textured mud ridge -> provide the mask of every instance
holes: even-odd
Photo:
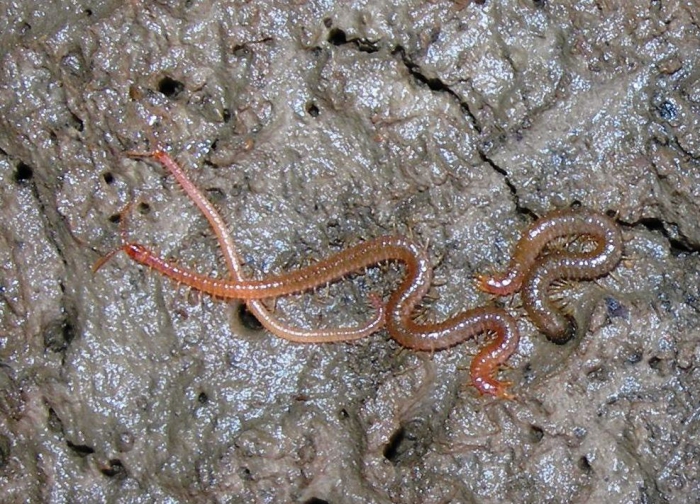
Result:
[[[436,503],[693,502],[700,493],[700,255],[700,7],[693,2],[608,2],[488,1],[483,4],[434,0],[419,2],[113,2],[8,3],[0,32],[0,199],[0,492],[3,502],[225,502]],[[625,258],[614,274],[594,283],[563,288],[585,333],[569,345],[552,346],[530,325],[516,299],[507,309],[518,317],[523,340],[505,376],[515,382],[516,401],[487,400],[468,387],[468,366],[478,342],[431,355],[400,350],[383,332],[354,344],[300,345],[274,338],[244,316],[239,305],[201,297],[142,269],[120,253],[94,276],[93,262],[119,245],[119,211],[133,202],[127,225],[130,236],[204,272],[227,273],[207,223],[160,167],[124,155],[158,144],[177,157],[226,217],[251,275],[299,267],[363,239],[398,232],[428,244],[437,279],[424,316],[435,320],[490,300],[474,288],[474,274],[504,266],[519,233],[534,216],[575,203],[614,213],[624,229]],[[274,309],[289,323],[309,327],[358,324],[370,315],[366,293],[388,287],[385,270],[374,269],[316,292],[278,300]]]

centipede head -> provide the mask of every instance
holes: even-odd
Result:
[[[478,274],[475,277],[476,288],[482,292],[494,295],[501,296],[507,295],[517,291],[519,287],[513,287],[513,279],[506,273],[497,273],[492,275]]]

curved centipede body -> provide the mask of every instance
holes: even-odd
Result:
[[[507,388],[510,384],[496,378],[497,369],[517,350],[519,335],[515,320],[502,309],[494,307],[483,307],[467,310],[442,322],[422,324],[413,319],[415,308],[429,289],[432,279],[432,269],[426,250],[407,238],[399,236],[384,236],[351,247],[307,267],[259,280],[243,280],[232,241],[223,235],[221,219],[203,200],[181,170],[167,166],[212,224],[229,266],[232,278],[223,280],[206,276],[162,258],[144,246],[128,241],[121,248],[131,259],[157,271],[177,282],[219,298],[244,300],[256,303],[260,300],[314,289],[327,283],[386,260],[402,262],[405,267],[405,277],[399,287],[390,294],[385,310],[377,308],[378,317],[365,326],[346,330],[330,330],[330,337],[324,335],[315,342],[340,341],[361,337],[378,329],[385,323],[390,336],[403,346],[420,351],[437,351],[457,345],[481,333],[495,333],[495,338],[480,350],[473,360],[470,370],[472,384],[481,393],[503,398],[512,398]],[[152,156],[164,164],[171,159],[159,154]],[[303,341],[314,341],[304,333]],[[352,330],[352,337],[347,336],[347,330]]]
[[[284,324],[267,309],[260,299],[249,299],[246,304],[258,321],[269,331],[280,338],[299,343],[324,343],[348,341],[353,341],[368,336],[381,329],[385,322],[384,304],[374,295],[370,300],[375,310],[374,316],[365,323],[355,327],[341,327],[325,329],[302,329]],[[172,174],[187,195],[198,208],[209,223],[214,232],[233,281],[244,281],[242,262],[231,235],[228,231],[224,219],[212,204],[187,176],[182,168],[164,151],[157,150],[149,153],[129,153],[130,156],[138,158],[144,157],[153,158]]]
[[[523,306],[534,325],[555,343],[566,343],[576,331],[575,321],[560,310],[548,295],[551,285],[559,280],[591,280],[609,273],[621,260],[623,247],[620,228],[610,217],[590,209],[570,208],[555,211],[537,220],[525,230],[517,244],[508,268],[505,272],[490,276],[484,275],[477,277],[478,287],[487,292],[502,295],[510,294],[522,290]],[[559,250],[542,255],[544,251],[551,242],[563,237],[576,237],[582,236],[594,243],[593,249],[584,252]]]
[[[520,291],[526,276],[548,245],[559,238],[585,236],[595,242],[595,249],[585,256],[589,259],[598,255],[602,258],[614,255],[616,250],[621,250],[621,237],[619,228],[614,220],[602,213],[587,208],[567,208],[553,211],[538,219],[525,229],[515,247],[508,267],[504,272],[488,275],[477,275],[477,287],[482,291],[501,296],[509,295]],[[602,271],[601,275],[607,273],[610,270]]]

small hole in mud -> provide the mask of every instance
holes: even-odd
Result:
[[[222,112],[222,116],[224,123],[229,123],[233,116],[233,115],[230,109],[226,108],[224,108]]]
[[[67,319],[61,319],[49,324],[47,328],[44,331],[43,336],[45,348],[55,353],[65,351],[75,337],[75,330],[72,324]]]
[[[581,470],[586,473],[591,473],[592,471],[592,467],[587,457],[586,456],[582,456],[578,461],[578,465]]]
[[[66,441],[67,445],[74,453],[80,457],[85,457],[96,452],[93,448],[87,445],[75,444],[70,441]]]
[[[206,189],[207,195],[209,200],[217,204],[222,202],[226,199],[226,195],[222,189],[214,187],[212,188]]]
[[[114,183],[115,179],[112,173],[110,172],[105,172],[102,176],[106,184],[110,185]]]
[[[63,426],[62,422],[53,408],[49,408],[48,413],[47,427],[51,432],[58,433],[63,432]]]
[[[14,178],[15,182],[20,183],[27,181],[32,179],[33,175],[33,171],[32,167],[27,164],[23,162],[19,162],[17,166],[14,174]]]
[[[84,14],[88,17],[91,17],[93,15],[93,11],[91,9],[87,8],[84,10]]]
[[[544,7],[546,0],[533,0],[533,3],[535,7]]]
[[[238,45],[235,45],[232,50],[234,56],[239,57],[245,57],[249,55],[250,54],[250,50],[246,45],[242,44]]]
[[[406,437],[406,433],[405,428],[402,426],[394,432],[390,438],[388,443],[385,447],[383,452],[383,456],[388,460],[395,464],[400,454],[399,448],[404,441]]]
[[[11,444],[10,440],[7,436],[0,434],[0,469],[4,468],[8,463],[10,458],[11,452]]]
[[[344,31],[338,28],[334,28],[330,30],[328,37],[328,42],[334,45],[339,46],[347,43],[346,35]]]
[[[638,363],[642,361],[643,356],[643,352],[642,350],[638,350],[633,353],[627,357],[627,363],[633,365]]]
[[[116,224],[120,223],[122,218],[121,213],[118,213],[111,215],[108,219],[110,223]]]
[[[205,392],[201,392],[198,396],[197,399],[198,403],[203,405],[208,403],[209,402],[209,398],[207,394]]]
[[[137,205],[137,211],[142,215],[146,215],[150,213],[151,212],[151,208],[149,204],[144,202],[142,202]]]
[[[314,497],[311,498],[304,501],[304,504],[328,504],[330,503],[326,500],[320,498]]]
[[[339,411],[338,415],[340,419],[345,419],[349,418],[349,414],[345,408],[343,408]]]
[[[243,480],[248,481],[252,481],[252,475],[250,470],[246,467],[241,467],[239,470],[239,475]]]
[[[249,309],[245,303],[241,303],[238,309],[238,317],[241,324],[246,328],[251,330],[258,331],[264,329],[261,323]]]
[[[656,357],[651,357],[648,361],[649,367],[653,369],[658,370],[661,368],[662,361],[663,360],[658,357],[654,356]]]
[[[185,87],[183,83],[181,82],[166,76],[167,77],[162,78],[158,84],[158,91],[165,95],[166,97],[171,98],[175,98],[184,91]]]
[[[84,124],[82,119],[76,115],[75,114],[71,114],[71,124],[74,129],[80,132],[84,131]]]
[[[543,429],[537,426],[531,424],[530,429],[530,437],[532,441],[532,442],[536,443],[540,442],[543,438],[544,437],[544,433]]]
[[[332,18],[326,17],[328,18],[324,18],[323,22],[325,27],[327,28],[331,28],[333,24],[333,22]]]
[[[118,459],[111,459],[106,467],[101,468],[100,471],[106,476],[112,478],[123,479],[127,476],[125,467],[122,462]]]
[[[314,118],[319,116],[320,115],[320,111],[316,104],[312,102],[311,102],[307,104],[306,109],[307,113]]]

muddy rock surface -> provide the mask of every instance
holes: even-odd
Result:
[[[700,6],[697,0],[644,2],[516,0],[458,1],[47,1],[4,2],[0,33],[0,489],[2,502],[507,503],[690,503],[700,496]],[[427,245],[436,276],[422,318],[435,321],[480,304],[502,302],[517,319],[522,339],[503,376],[513,382],[513,402],[481,397],[469,385],[468,366],[483,338],[432,355],[402,349],[382,331],[352,344],[303,345],[286,341],[261,330],[239,302],[223,302],[176,285],[118,252],[95,274],[92,265],[128,237],[207,274],[229,275],[206,221],[159,164],[127,155],[159,146],[171,153],[223,214],[251,278],[301,267],[365,239],[392,233],[406,234]],[[474,275],[503,268],[522,229],[537,216],[575,203],[614,215],[623,230],[626,256],[614,272],[598,281],[560,287],[583,330],[573,342],[553,346],[531,325],[516,298],[496,301],[474,289]],[[400,279],[400,267],[389,263],[312,292],[278,299],[273,310],[287,324],[309,328],[357,325],[371,317],[370,292],[388,294]]]

